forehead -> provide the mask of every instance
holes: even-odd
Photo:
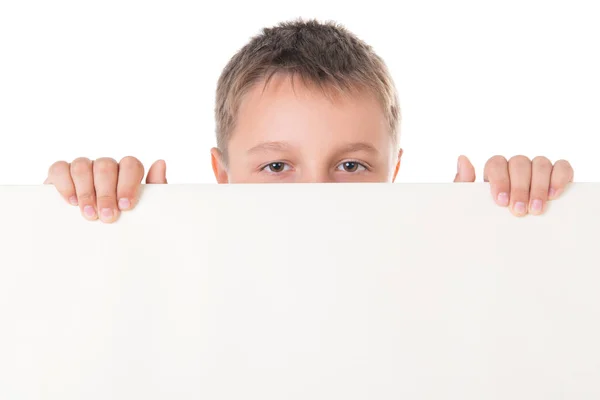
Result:
[[[236,118],[236,125],[231,138],[231,142],[264,141],[288,141],[295,142],[316,137],[324,142],[345,140],[352,141],[384,141],[392,137],[381,104],[376,97],[368,90],[339,91],[330,87],[321,88],[317,85],[305,82],[300,77],[284,74],[275,74],[266,85],[264,80],[256,83],[241,99]]]

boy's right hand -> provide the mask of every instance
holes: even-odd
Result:
[[[92,161],[86,158],[77,158],[72,162],[58,161],[49,168],[48,176],[44,183],[54,185],[63,198],[70,204],[78,206],[84,218],[91,221],[99,218],[103,222],[111,223],[116,221],[121,211],[133,209],[139,200],[140,188],[145,172],[142,163],[135,157],[125,157],[118,164],[113,158],[101,158]],[[146,184],[166,184],[166,163],[162,160],[158,160],[151,167],[146,178]]]

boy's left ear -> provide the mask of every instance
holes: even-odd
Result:
[[[222,152],[217,148],[211,148],[211,162],[214,175],[216,179],[218,184],[225,184],[229,182],[227,171],[225,167],[224,158]]]
[[[396,177],[400,168],[402,153],[403,155],[403,151],[401,148],[398,153],[397,163],[396,164],[393,176],[392,182],[395,182]]]

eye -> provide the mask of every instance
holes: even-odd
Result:
[[[283,162],[273,162],[264,166],[261,170],[268,170],[269,172],[276,173],[280,173],[286,171],[286,167],[290,168],[289,167],[289,165]]]
[[[364,165],[356,161],[346,161],[338,165],[337,169],[340,170],[351,173],[357,172],[359,171],[363,171],[367,169]]]

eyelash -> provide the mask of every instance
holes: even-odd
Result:
[[[290,165],[286,162],[282,161],[273,161],[275,162],[271,162],[263,166],[259,169],[260,172],[264,171],[272,165],[275,164],[284,164],[284,166],[288,166]],[[276,171],[267,171],[268,173],[275,174],[279,174],[287,171],[274,172]]]
[[[352,163],[357,164],[365,170],[360,172],[368,171],[370,170],[368,166],[366,164],[359,161],[350,159],[351,160],[345,160],[340,163],[336,166],[336,170],[338,170],[339,167],[342,166],[347,163]],[[360,171],[356,171],[354,172],[348,172],[349,173],[357,173]],[[347,171],[345,171],[342,169],[343,172],[345,172]]]
[[[341,162],[336,166],[336,170],[338,170],[341,166],[343,169],[343,165],[347,163],[354,163],[361,167],[366,171],[369,171],[370,169],[368,166],[363,163],[356,160],[345,160]],[[259,169],[261,172],[267,170],[271,165],[276,164],[284,164],[284,168],[290,165],[288,163],[281,161],[275,161],[267,164],[263,166]],[[285,172],[285,168],[284,171],[277,172],[273,171],[268,171],[268,173],[275,174],[279,174]],[[356,173],[356,171],[354,172],[347,172],[350,173]]]

